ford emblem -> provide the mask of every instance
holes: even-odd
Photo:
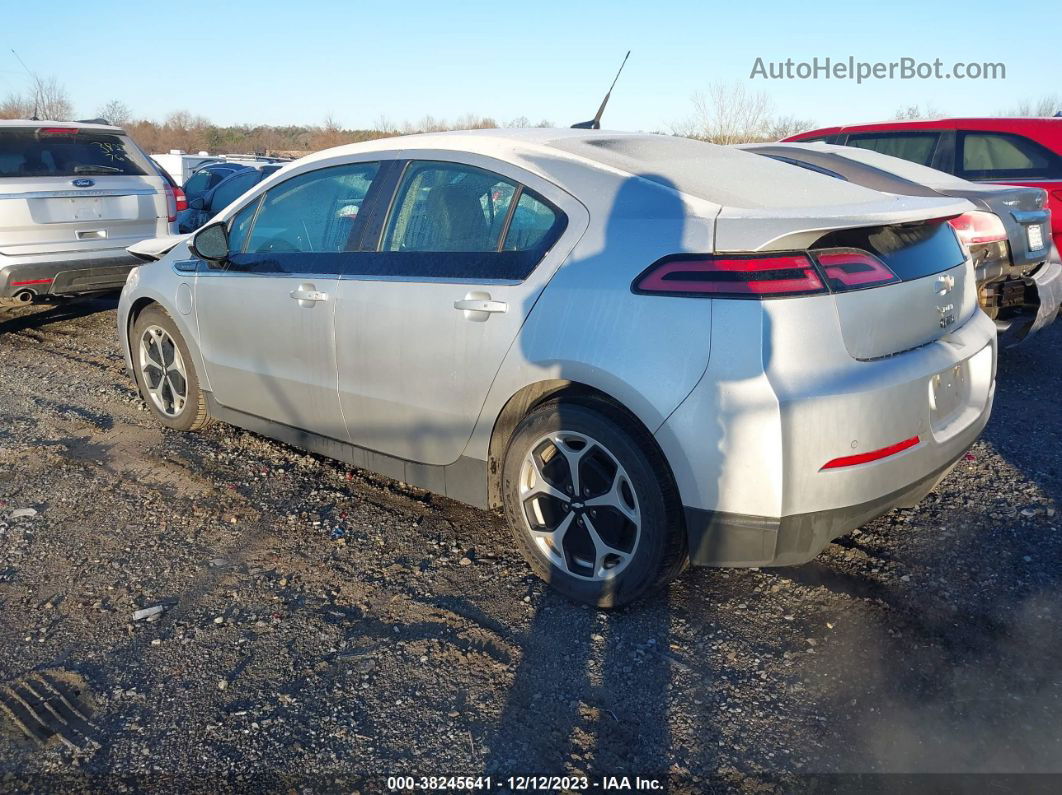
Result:
[[[95,180],[86,178],[80,178],[72,180],[72,184],[76,187],[82,188],[86,188],[91,187],[95,185]]]

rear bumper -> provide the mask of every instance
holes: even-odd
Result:
[[[684,508],[691,564],[697,566],[738,567],[761,567],[795,565],[807,562],[816,557],[828,543],[865,524],[895,508],[914,507],[951,471],[961,454],[945,465],[897,491],[863,503],[780,518],[761,517],[710,511],[688,507]]]
[[[1062,305],[1062,261],[1056,248],[1052,248],[1050,258],[1025,281],[1032,283],[1026,287],[1026,303],[1021,312],[1012,317],[997,322],[1001,346],[1012,347],[1026,340],[1043,328],[1054,322]]]
[[[996,331],[991,319],[978,310],[959,328],[924,347],[872,361],[852,360],[814,299],[733,308],[721,301],[713,315],[713,347],[708,369],[698,386],[654,434],[671,467],[687,519],[691,561],[704,565],[788,565],[811,559],[830,541],[897,506],[912,505],[925,495],[980,435],[990,416],[994,394]],[[882,452],[914,439],[893,453]]]
[[[56,255],[44,256],[0,257],[0,298],[8,298],[27,290],[38,296],[61,296],[103,292],[120,289],[124,284],[130,269],[141,263],[136,258],[122,250],[111,250],[90,255],[78,254],[65,256],[61,259],[56,259]]]

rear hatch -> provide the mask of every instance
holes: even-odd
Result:
[[[0,127],[0,254],[16,256],[118,249],[165,232],[167,208],[163,179],[156,173],[138,147],[125,135],[115,130],[54,126]]]
[[[954,231],[943,219],[970,209],[968,202],[945,202],[927,199],[906,199],[898,202],[884,196],[879,207],[846,208],[830,214],[820,207],[816,213],[723,208],[717,219],[717,251],[796,251],[810,253],[833,300],[846,349],[855,359],[872,360],[920,347],[944,336],[968,320],[978,307],[973,268]]]

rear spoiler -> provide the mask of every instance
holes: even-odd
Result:
[[[780,208],[751,208],[723,207],[716,218],[715,251],[758,251],[803,249],[828,232],[846,229],[937,221],[956,216],[976,208],[964,199],[911,197],[880,194],[880,200],[851,205]]]
[[[157,261],[188,237],[188,235],[170,235],[141,241],[125,249],[132,255],[145,262]]]

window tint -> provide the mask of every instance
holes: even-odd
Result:
[[[997,177],[1008,178],[1020,177],[1039,178],[1056,178],[1062,170],[1059,166],[1059,157],[1035,142],[1016,134],[967,132],[961,134],[961,175],[968,178],[981,179]]]
[[[317,170],[292,177],[268,191],[245,247],[246,253],[281,252],[332,253],[345,251],[362,203],[379,168],[379,163],[359,163]]]
[[[259,182],[259,174],[253,170],[236,174],[222,181],[214,190],[209,199],[209,211],[214,214],[218,213]]]
[[[936,144],[939,137],[939,133],[903,133],[862,133],[849,135],[846,145],[871,150],[928,166],[931,164]]]
[[[260,203],[261,197],[259,199],[251,202],[237,213],[232,219],[229,225],[228,236],[230,252],[239,252],[243,250],[245,240],[256,211]]]
[[[198,171],[191,176],[186,182],[183,188],[187,196],[193,196],[203,193],[211,187],[211,173],[208,171]]]
[[[503,248],[506,251],[521,251],[538,249],[551,234],[557,222],[557,215],[551,208],[525,189],[521,194],[511,219]]]
[[[384,251],[405,252],[495,252],[517,185],[495,174],[466,165],[430,162],[413,163],[404,175],[385,235],[382,247]]]
[[[49,133],[35,129],[0,129],[0,177],[58,177],[125,175],[145,175],[154,173],[146,159],[131,141],[120,135],[80,131],[73,133]]]

